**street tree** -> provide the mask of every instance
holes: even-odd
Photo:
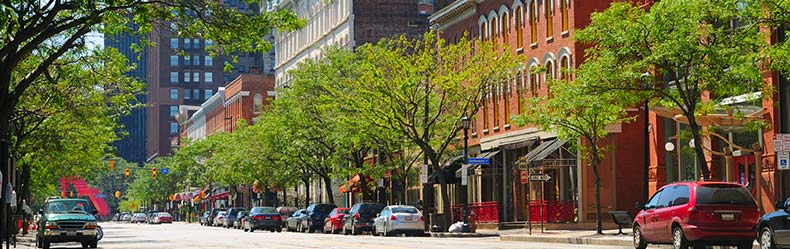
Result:
[[[596,228],[597,234],[602,234],[602,230],[599,165],[604,158],[605,152],[611,145],[604,144],[600,141],[608,135],[607,126],[630,121],[634,119],[626,112],[627,103],[637,102],[639,98],[632,94],[626,94],[616,91],[594,94],[586,87],[588,78],[579,77],[574,81],[560,80],[549,82],[550,94],[525,100],[524,113],[514,117],[517,123],[522,126],[529,125],[536,125],[544,130],[556,133],[559,139],[572,141],[582,140],[578,145],[583,160],[592,168],[594,177],[595,197]]]
[[[750,1],[706,0],[670,0],[656,2],[647,11],[633,2],[615,2],[606,10],[592,15],[590,25],[576,32],[574,37],[578,42],[590,46],[585,52],[585,61],[577,71],[578,79],[584,79],[584,88],[592,90],[591,94],[604,94],[610,91],[618,91],[626,93],[648,93],[648,98],[657,105],[672,109],[677,108],[688,122],[694,142],[694,149],[698,165],[707,165],[703,148],[702,129],[697,116],[714,112],[725,98],[761,91],[764,96],[772,96],[770,87],[762,81],[761,64],[766,46],[765,38],[760,31],[759,18],[764,13],[760,5]],[[700,171],[705,179],[710,178],[709,168],[702,166]],[[646,71],[650,76],[642,78]]]
[[[461,117],[465,116],[473,118],[476,113],[490,86],[503,83],[516,73],[521,58],[511,53],[509,49],[495,49],[490,42],[478,42],[464,38],[451,45],[431,31],[419,39],[410,40],[403,36],[395,39],[385,39],[375,44],[367,44],[355,49],[360,59],[361,78],[353,82],[355,90],[342,98],[346,104],[358,110],[362,117],[373,126],[392,131],[404,137],[420,149],[429,162],[434,172],[442,172],[442,161],[448,158],[449,150],[457,148],[458,134],[462,128]],[[448,181],[442,173],[437,173],[446,217],[450,212]]]

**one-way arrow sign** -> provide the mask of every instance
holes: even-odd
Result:
[[[549,181],[551,178],[551,176],[547,174],[533,174],[529,176],[530,181]]]

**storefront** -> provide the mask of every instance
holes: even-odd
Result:
[[[562,223],[577,222],[578,200],[578,174],[576,153],[570,150],[566,140],[545,140],[520,159],[518,164],[519,174],[516,194],[518,194],[517,202],[522,208],[516,212],[519,221]]]

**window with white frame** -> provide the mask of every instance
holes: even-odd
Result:
[[[170,99],[173,100],[178,100],[179,95],[179,91],[178,88],[171,88],[170,91]]]
[[[189,71],[185,71],[184,74],[184,82],[187,83],[191,82],[191,73]]]
[[[205,89],[204,92],[204,98],[207,99],[211,97],[212,95],[213,97],[213,90],[211,89]]]
[[[191,65],[191,57],[189,55],[185,55],[187,56],[184,56],[184,65],[187,66]]]
[[[176,55],[171,55],[170,58],[170,66],[178,66],[178,56]]]
[[[193,82],[198,83],[199,83],[199,76],[200,72],[196,71],[194,71],[193,74]]]
[[[170,122],[170,133],[173,134],[177,134],[178,132],[178,123],[174,122]]]
[[[178,106],[171,106],[169,107],[170,109],[170,116],[172,117],[176,117],[178,113]]]
[[[179,43],[179,39],[177,38],[171,38],[170,41],[170,48],[174,48],[174,49],[178,48]]]
[[[178,83],[179,73],[177,72],[170,72],[170,83]]]
[[[207,83],[213,83],[213,72],[204,72],[204,82]]]
[[[190,89],[186,89],[185,87],[184,92],[184,99],[187,100],[191,99],[191,93]]]
[[[204,57],[204,65],[207,66],[213,66],[213,58],[211,56],[207,55],[205,56]]]
[[[191,39],[187,38],[185,38],[184,41],[184,48],[187,49],[191,48]]]

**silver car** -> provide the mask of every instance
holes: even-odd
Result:
[[[147,215],[144,213],[135,213],[131,219],[131,223],[145,223],[147,218]]]
[[[387,236],[393,234],[399,234],[420,235],[424,234],[424,218],[419,210],[413,206],[401,205],[392,205],[384,208],[377,216],[374,220],[374,228],[372,234]]]
[[[226,217],[226,211],[220,211],[214,219],[213,218],[212,225],[215,226],[224,226],[224,221]]]

